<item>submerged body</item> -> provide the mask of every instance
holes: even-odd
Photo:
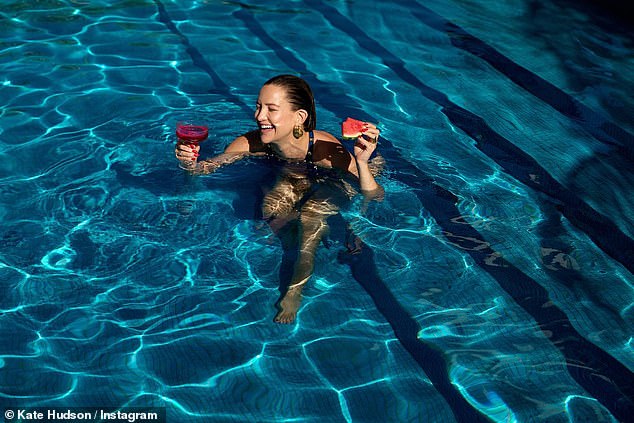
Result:
[[[299,223],[299,250],[290,284],[284,291],[278,305],[279,311],[275,318],[275,322],[286,323],[294,322],[301,300],[302,290],[312,274],[315,253],[320,241],[327,230],[326,219],[339,209],[331,188],[326,184],[315,184],[315,179],[310,177],[310,168],[329,169],[354,178],[361,193],[369,199],[381,197],[383,191],[374,178],[369,159],[375,150],[380,132],[375,125],[365,122],[365,132],[355,141],[354,155],[347,151],[337,138],[328,132],[315,130],[316,115],[313,96],[308,84],[300,78],[288,75],[281,75],[266,82],[260,92],[256,106],[255,119],[259,128],[237,137],[220,155],[197,163],[193,170],[194,174],[206,174],[249,155],[269,155],[284,162],[273,188],[267,192],[263,200],[262,215],[276,233],[290,221],[297,219]],[[196,160],[199,154],[199,145],[178,142],[175,155],[180,161],[189,163]]]

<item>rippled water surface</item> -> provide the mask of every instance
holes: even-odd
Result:
[[[6,1],[0,7],[0,358],[0,403],[3,407],[165,406],[169,422],[278,421],[580,422],[625,421],[634,411],[633,397],[634,145],[634,48],[632,32],[620,22],[561,1],[254,1]],[[175,121],[192,116],[209,122],[211,135],[202,154],[217,154],[238,134],[253,128],[252,111],[260,84],[280,72],[306,77],[317,95],[318,127],[336,134],[347,115],[381,123],[380,151],[388,162],[379,180],[387,192],[383,201],[366,205],[357,197],[330,221],[331,231],[317,252],[315,270],[296,323],[282,326],[272,322],[287,257],[280,241],[259,217],[258,206],[270,167],[262,160],[245,160],[205,177],[189,177],[179,169],[173,155]],[[364,242],[361,255],[343,252],[348,225]]]

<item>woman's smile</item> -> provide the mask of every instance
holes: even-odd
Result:
[[[273,125],[269,124],[265,124],[259,123],[260,133],[261,131],[261,136],[265,136],[271,134],[272,134],[275,132],[275,128]]]

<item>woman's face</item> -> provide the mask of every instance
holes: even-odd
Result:
[[[293,127],[298,124],[302,125],[301,117],[297,111],[293,111],[291,103],[287,100],[285,89],[279,86],[273,85],[264,85],[261,90],[256,104],[256,108],[254,117],[259,127],[262,142],[266,144],[292,137]]]

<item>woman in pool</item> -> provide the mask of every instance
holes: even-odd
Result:
[[[279,311],[275,318],[275,322],[286,323],[294,322],[301,300],[302,289],[312,274],[314,257],[319,243],[327,229],[326,218],[338,212],[338,208],[330,195],[333,190],[323,190],[315,186],[314,178],[310,177],[310,169],[331,169],[353,177],[358,183],[361,193],[368,199],[381,197],[383,189],[375,180],[369,161],[371,154],[375,151],[380,132],[374,124],[366,122],[366,129],[354,144],[354,156],[344,148],[338,139],[329,133],[315,129],[316,117],[314,98],[310,86],[301,78],[290,75],[279,75],[269,80],[261,87],[254,116],[259,128],[238,137],[229,144],[223,153],[211,158],[197,163],[193,174],[206,174],[249,155],[267,155],[276,157],[285,163],[276,184],[264,197],[262,212],[272,229],[276,230],[295,218],[299,220],[300,236],[299,253],[290,284],[278,304]],[[179,141],[175,151],[176,157],[185,164],[194,161],[199,157],[199,146]]]

